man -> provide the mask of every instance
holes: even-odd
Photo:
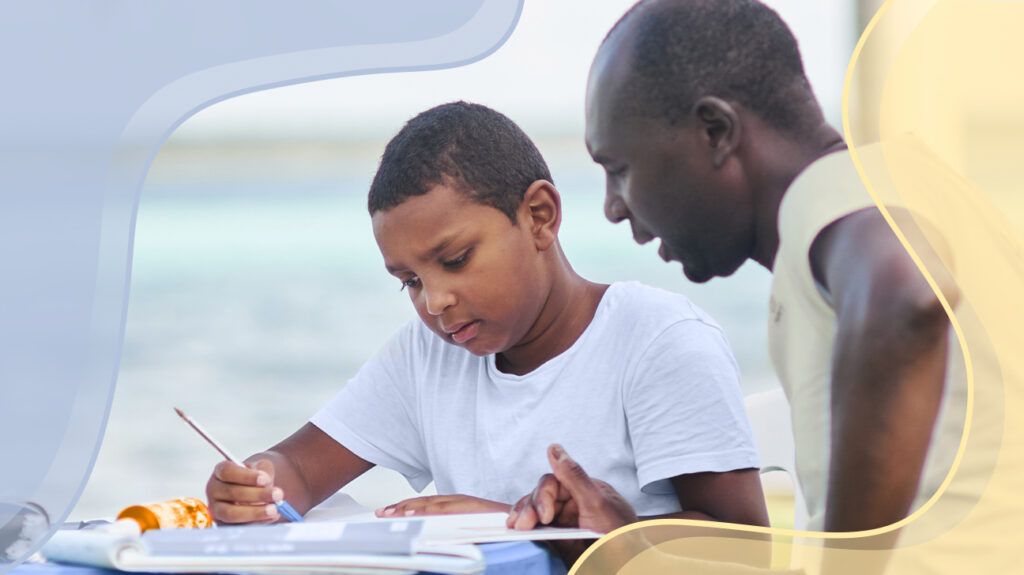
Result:
[[[947,360],[960,352],[948,345],[949,323],[943,301],[954,306],[958,295],[948,274],[934,277],[943,299],[936,295],[862,187],[842,138],[825,120],[805,75],[795,39],[776,13],[755,0],[648,0],[635,5],[608,34],[593,63],[587,89],[586,140],[592,157],[607,173],[606,215],[613,223],[628,220],[639,244],[661,238],[661,258],[681,262],[686,277],[698,283],[729,275],[750,258],[774,272],[769,337],[773,361],[792,408],[798,475],[808,505],[810,530],[857,531],[887,526],[901,519],[928,499],[946,476],[959,440],[963,417],[963,374],[951,369],[947,385]],[[592,478],[561,448],[553,445],[548,455],[553,470],[510,513],[509,525],[525,530],[539,523],[575,524],[606,532],[636,520],[628,505],[602,482]],[[907,212],[894,209],[901,228],[920,233]],[[937,269],[938,253],[920,254]]]

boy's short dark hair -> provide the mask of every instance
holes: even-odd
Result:
[[[437,106],[419,114],[409,121],[387,145],[369,191],[368,208],[371,215],[397,206],[410,197],[425,194],[436,185],[449,184],[475,201],[499,209],[516,224],[516,214],[527,188],[537,180],[552,181],[549,170],[539,151],[526,134],[506,116],[485,106],[460,101]]]
[[[631,31],[632,73],[631,92],[622,98],[627,113],[659,117],[674,123],[687,116],[699,97],[712,95],[734,100],[757,114],[776,129],[798,133],[803,126],[807,96],[811,91],[803,66],[797,42],[789,28],[774,10],[757,0],[641,0],[628,11],[607,34],[606,41],[626,28]]]

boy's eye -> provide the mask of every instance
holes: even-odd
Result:
[[[419,278],[415,276],[410,278],[402,281],[400,291],[403,291],[407,288],[414,289],[418,287],[420,282]]]
[[[607,169],[606,167],[606,172],[608,176],[613,177],[618,177],[623,175],[626,171],[626,167],[621,167],[613,169]]]
[[[468,250],[457,257],[450,260],[442,261],[442,265],[446,268],[451,269],[455,269],[463,266],[467,262],[469,257],[472,250]]]

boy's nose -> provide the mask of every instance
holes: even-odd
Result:
[[[455,304],[455,295],[449,290],[435,288],[435,289],[424,289],[425,306],[428,314],[434,316],[439,316],[450,307]]]

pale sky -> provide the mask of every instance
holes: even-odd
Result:
[[[389,137],[411,116],[434,105],[458,99],[482,103],[504,112],[534,136],[582,134],[584,90],[590,62],[607,30],[633,4],[632,0],[526,0],[522,16],[510,39],[491,56],[468,66],[449,70],[351,77],[308,83],[244,95],[211,106],[187,121],[172,138],[180,142],[196,139],[340,138]],[[854,0],[773,0],[766,2],[780,12],[797,36],[810,79],[831,123],[839,127],[842,86],[849,57],[858,34]]]

